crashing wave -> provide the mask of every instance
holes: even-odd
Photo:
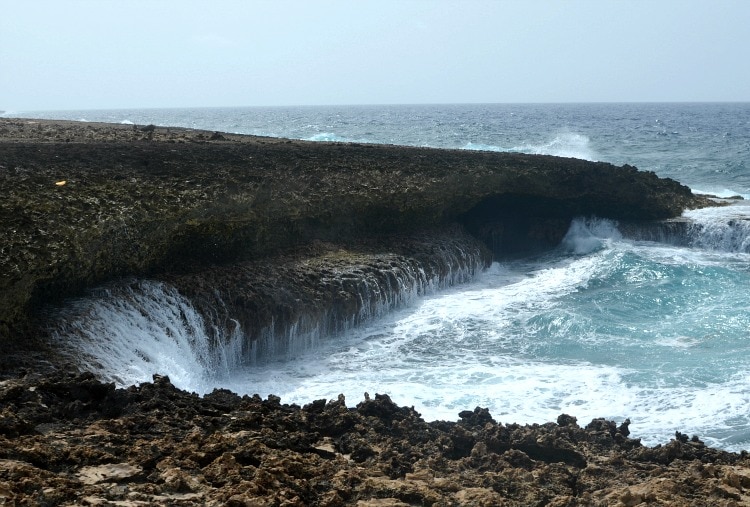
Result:
[[[428,246],[429,255],[360,254],[347,256],[345,263],[338,263],[340,252],[312,267],[315,260],[305,260],[277,267],[249,265],[218,268],[212,271],[177,277],[170,283],[152,280],[129,281],[100,289],[87,298],[78,300],[53,316],[50,333],[80,366],[120,385],[128,385],[148,381],[154,373],[166,374],[181,388],[206,393],[216,384],[215,379],[225,377],[238,367],[280,358],[287,360],[316,347],[325,339],[345,332],[443,288],[471,280],[487,265],[486,251],[476,243],[468,248],[465,242],[441,240]]]
[[[462,149],[480,151],[504,152],[549,155],[595,161],[597,157],[590,145],[590,139],[585,135],[574,133],[562,133],[555,136],[550,142],[539,144],[533,144],[529,143],[507,148],[491,144],[476,142],[469,142],[464,145]]]

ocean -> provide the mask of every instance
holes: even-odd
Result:
[[[362,400],[365,393],[388,393],[396,403],[415,407],[426,420],[455,420],[459,411],[486,406],[496,420],[506,423],[545,423],[566,412],[583,424],[599,416],[619,422],[630,418],[631,435],[650,445],[667,442],[678,431],[697,436],[710,445],[733,451],[750,449],[750,247],[750,203],[737,199],[732,206],[685,212],[691,223],[686,236],[646,241],[624,233],[617,222],[596,217],[576,218],[562,244],[552,251],[526,258],[497,262],[468,282],[404,301],[398,308],[357,327],[286,354],[219,370],[208,368],[195,344],[196,329],[174,330],[173,325],[200,327],[200,319],[179,295],[144,281],[148,296],[138,311],[91,296],[88,304],[101,306],[104,325],[96,332],[118,353],[92,352],[81,340],[81,355],[100,355],[90,362],[100,375],[123,384],[149,381],[153,373],[167,374],[178,387],[204,393],[221,386],[242,394],[276,394],[286,403],[303,404],[344,394],[351,406]],[[676,103],[672,104],[533,104],[295,107],[9,112],[2,115],[190,127],[219,131],[320,141],[342,141],[545,154],[630,165],[681,181],[696,192],[750,199],[750,103]]]

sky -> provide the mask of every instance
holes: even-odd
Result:
[[[0,0],[0,110],[13,111],[178,107],[454,103],[740,101],[750,101],[750,0],[379,0],[260,1],[200,0]]]

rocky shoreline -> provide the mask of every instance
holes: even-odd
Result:
[[[0,118],[0,348],[0,505],[351,505],[374,506],[431,505],[617,505],[750,505],[750,468],[747,455],[710,449],[697,437],[677,433],[672,441],[651,448],[630,437],[628,426],[599,419],[583,424],[564,414],[552,423],[522,426],[494,419],[485,409],[468,407],[455,422],[426,422],[412,409],[395,405],[385,394],[363,394],[364,400],[317,400],[303,407],[285,405],[274,395],[240,397],[222,389],[202,397],[176,389],[165,376],[138,386],[116,388],[61,358],[38,324],[47,309],[94,286],[126,276],[155,277],[204,298],[203,282],[232,273],[236,307],[261,308],[264,316],[309,313],[318,303],[356,314],[357,279],[386,280],[389,271],[419,261],[439,278],[452,269],[434,259],[442,251],[474,252],[459,266],[548,247],[559,241],[573,216],[594,215],[628,221],[656,220],[677,216],[685,209],[710,204],[679,183],[631,168],[553,157],[269,139],[185,129]],[[271,272],[278,283],[259,288],[258,280]],[[265,324],[251,319],[242,323],[247,329]]]
[[[329,242],[347,248],[360,242],[457,224],[485,243],[497,257],[558,244],[573,217],[591,215],[622,220],[652,220],[679,216],[684,209],[706,205],[707,199],[694,195],[683,185],[631,167],[546,156],[336,143],[318,143],[215,133],[184,129],[34,120],[0,119],[0,236],[0,343],[7,348],[33,338],[36,313],[46,305],[81,293],[86,288],[123,276],[147,276],[168,271],[190,272],[211,266],[298,252],[301,256],[316,241]]]
[[[222,389],[201,397],[176,389],[166,377],[155,376],[153,382],[121,390],[98,381],[91,374],[42,377],[31,372],[27,377],[0,382],[0,502],[9,505],[85,505],[100,506],[175,505],[284,506],[533,506],[627,506],[646,505],[737,506],[750,504],[750,468],[747,453],[733,454],[706,447],[698,438],[680,434],[666,444],[650,448],[629,437],[628,425],[597,419],[581,427],[573,417],[561,415],[556,422],[523,426],[497,422],[482,408],[461,412],[457,422],[426,422],[411,408],[397,406],[385,395],[364,395],[364,400],[316,400],[303,407],[282,404],[277,397],[240,397]]]

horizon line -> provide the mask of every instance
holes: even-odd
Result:
[[[35,109],[0,109],[0,115],[33,112],[97,111],[151,110],[198,109],[284,108],[325,107],[394,107],[417,106],[450,106],[513,105],[598,105],[633,104],[749,104],[750,100],[691,100],[661,101],[656,100],[652,101],[559,101],[537,102],[452,102],[378,103],[302,104],[249,105],[156,106],[98,107]]]

